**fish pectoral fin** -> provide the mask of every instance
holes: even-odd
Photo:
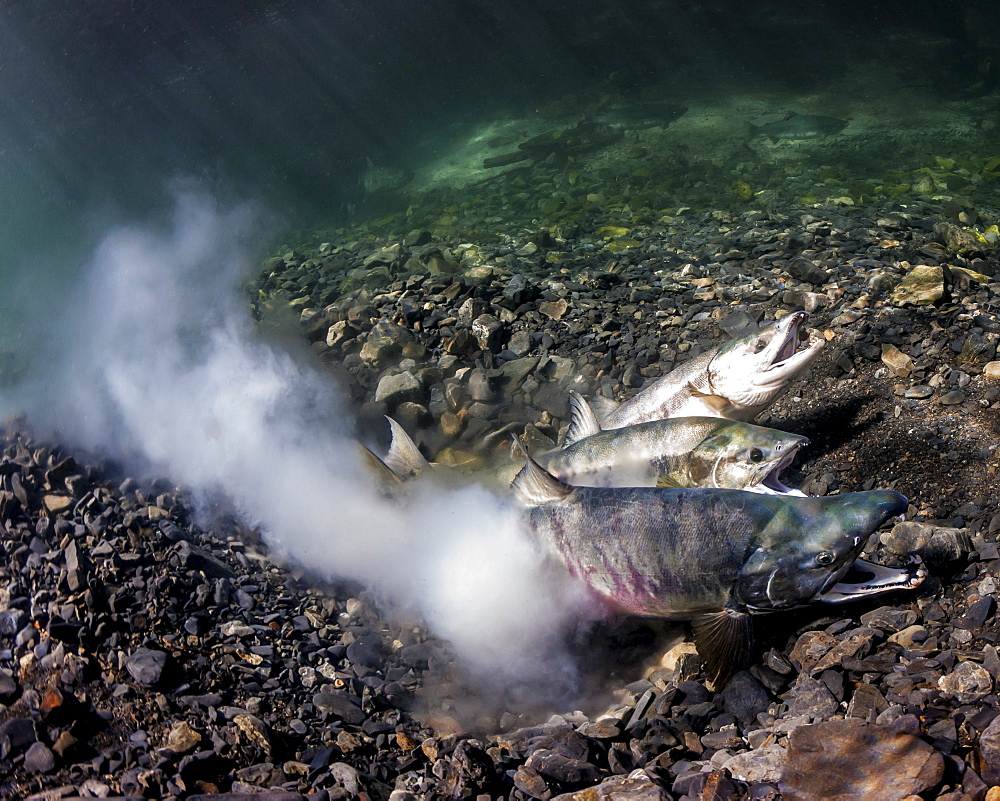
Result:
[[[386,416],[391,430],[391,442],[389,451],[384,460],[385,466],[402,479],[410,478],[420,474],[431,466],[420,452],[416,444],[399,423],[390,417]]]
[[[753,623],[750,614],[731,609],[725,609],[718,612],[702,615],[694,619],[692,623],[696,648],[704,663],[706,673],[717,690],[721,690],[734,674],[749,665],[754,645]]]
[[[602,429],[591,407],[581,394],[575,391],[570,391],[570,421],[564,437],[563,447],[569,446],[580,440],[600,433]]]
[[[697,399],[707,407],[721,415],[730,410],[732,405],[729,400],[719,395],[703,392],[689,385],[689,390],[692,396]]]
[[[673,488],[681,488],[685,486],[675,479],[669,476],[661,475],[657,478],[656,485],[658,487]]]

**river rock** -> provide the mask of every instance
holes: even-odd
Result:
[[[162,651],[144,648],[139,648],[126,660],[126,669],[135,681],[144,686],[149,687],[156,685],[160,681],[168,660],[168,654]]]
[[[200,733],[196,731],[185,721],[180,721],[172,727],[167,736],[165,744],[165,748],[177,754],[186,754],[193,750],[201,742],[201,737]]]
[[[663,788],[655,783],[643,769],[637,769],[625,776],[614,776],[606,779],[598,785],[581,790],[555,796],[551,801],[669,801],[671,795]]]
[[[890,531],[880,535],[880,541],[890,553],[901,557],[916,551],[925,561],[934,564],[940,564],[955,561],[963,557],[973,549],[967,533],[962,529],[936,526],[926,523],[908,521],[897,523]]]
[[[891,302],[896,306],[911,305],[925,306],[935,304],[943,298],[945,289],[943,268],[935,265],[917,265],[911,269],[893,291],[890,297]]]
[[[825,683],[805,675],[801,674],[783,698],[788,705],[788,715],[792,717],[808,715],[814,719],[819,719],[827,717],[837,712],[839,708],[839,703]]]
[[[904,378],[909,376],[913,369],[913,364],[912,360],[909,356],[898,349],[895,345],[887,343],[883,343],[881,347],[881,360],[896,376]]]
[[[982,779],[992,785],[1000,785],[1000,716],[996,716],[982,733],[979,739],[979,750],[982,767]]]
[[[39,742],[35,742],[28,748],[24,758],[24,769],[30,773],[49,773],[55,766],[55,758],[53,753],[50,748],[43,743]]]
[[[0,756],[5,759],[12,755],[23,751],[37,740],[34,722],[29,718],[22,718],[14,717],[0,724]]]
[[[835,798],[839,801],[900,801],[908,796],[924,792],[938,784],[944,773],[944,760],[941,754],[921,739],[886,726],[845,719],[797,727],[790,735],[787,760],[779,785],[784,801],[828,801]]]
[[[972,661],[963,661],[950,673],[938,679],[938,685],[942,692],[954,697],[960,704],[970,704],[981,700],[991,693],[993,688],[993,679],[989,672],[982,666]]]
[[[419,401],[423,393],[423,388],[419,380],[409,372],[404,372],[385,376],[379,381],[375,394],[375,401],[385,403],[390,406],[395,406],[407,401]]]
[[[485,350],[493,350],[495,346],[502,327],[501,321],[495,316],[491,314],[480,314],[471,324],[471,331],[480,349]]]

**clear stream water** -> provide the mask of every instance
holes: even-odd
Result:
[[[336,386],[310,372],[293,353],[261,342],[237,287],[255,272],[274,243],[315,228],[377,231],[380,218],[446,225],[462,204],[476,213],[479,232],[572,218],[586,202],[620,210],[637,200],[657,210],[828,202],[846,205],[933,198],[986,239],[998,222],[1000,78],[991,4],[917,1],[905,5],[867,0],[823,3],[651,0],[639,2],[488,0],[289,2],[106,2],[8,0],[0,8],[0,394],[4,414],[24,413],[28,426],[65,442],[128,457],[202,490],[223,489],[293,557],[387,587],[402,602],[417,604],[443,634],[489,661],[497,644],[516,642],[527,619],[543,641],[542,618],[558,623],[567,606],[557,590],[535,595],[540,582],[507,513],[477,491],[430,497],[403,515],[358,481],[359,466]],[[563,143],[537,153],[545,176],[492,166],[538,136]],[[514,206],[489,205],[498,185],[518,198]],[[792,122],[790,137],[771,136],[755,127]],[[581,138],[571,159],[561,149],[569,135]]]

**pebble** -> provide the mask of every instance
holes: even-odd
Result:
[[[387,403],[391,408],[407,401],[419,401],[423,396],[423,386],[415,376],[408,372],[403,372],[397,374],[384,376],[379,382],[374,395],[374,400],[379,403]]]
[[[993,679],[989,672],[980,665],[970,661],[965,661],[958,664],[954,670],[938,680],[938,685],[943,692],[953,697],[961,704],[970,704],[981,700],[990,694],[993,689]]]
[[[47,746],[40,742],[34,742],[26,751],[24,759],[24,769],[30,773],[47,773],[53,770],[55,766],[55,758],[53,753]]]
[[[787,761],[787,750],[784,746],[777,744],[772,744],[747,752],[732,756],[723,763],[723,768],[729,771],[733,778],[747,782],[754,782],[777,783],[781,776]]]
[[[138,648],[126,661],[126,668],[133,679],[143,686],[152,687],[160,681],[168,661],[168,654],[162,651],[144,648]]]
[[[553,796],[551,801],[670,801],[671,797],[669,792],[654,782],[647,772],[637,768],[626,776],[614,776],[604,779],[601,783],[583,790]]]

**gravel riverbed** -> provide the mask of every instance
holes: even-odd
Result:
[[[258,534],[224,515],[196,526],[191,500],[166,478],[148,483],[7,426],[0,463],[0,545],[0,793],[6,797],[220,797],[418,799],[510,798],[651,799],[1000,798],[1000,661],[995,599],[1000,572],[997,435],[1000,431],[1000,271],[995,253],[938,203],[849,209],[831,206],[670,215],[633,229],[580,222],[561,228],[457,240],[419,229],[297,246],[269,259],[254,288],[262,326],[291,306],[321,368],[339,375],[357,412],[358,437],[378,451],[385,448],[384,413],[398,418],[432,459],[447,465],[507,458],[510,431],[539,447],[556,442],[566,422],[568,390],[620,399],[726,337],[801,308],[828,342],[815,365],[757,422],[806,435],[812,441],[785,478],[813,495],[893,487],[912,501],[907,522],[883,530],[868,546],[876,561],[898,564],[911,551],[921,552],[932,574],[919,590],[842,607],[809,609],[768,619],[758,662],[718,693],[705,683],[697,655],[655,623],[605,620],[585,641],[607,659],[581,654],[581,674],[601,672],[599,700],[579,706],[492,698],[481,702],[447,646],[419,622],[390,615],[362,587],[325,582],[294,565],[273,562]]]

